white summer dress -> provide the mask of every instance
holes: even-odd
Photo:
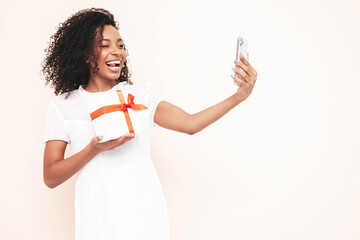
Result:
[[[138,111],[144,131],[137,134],[135,138],[115,149],[106,151],[98,154],[78,171],[76,175],[75,198],[75,240],[170,240],[168,214],[166,204],[161,185],[158,176],[151,159],[150,148],[150,128],[156,125],[154,121],[154,115],[157,105],[164,99],[158,94],[153,85],[149,82],[143,85],[130,85],[124,81],[111,88],[117,90],[125,89],[135,96],[134,100],[135,104],[144,104],[149,109]],[[86,104],[86,98],[94,94],[85,90],[81,85],[78,90],[73,90],[69,97],[65,100],[66,93],[54,97],[49,104],[44,135],[44,141],[55,140],[62,140],[68,142],[71,147],[72,154],[78,153],[96,136]]]

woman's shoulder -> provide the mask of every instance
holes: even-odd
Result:
[[[121,89],[127,90],[131,92],[135,93],[139,95],[144,95],[153,84],[151,82],[147,81],[148,82],[138,82],[131,84],[126,83],[124,84],[120,84],[113,89],[118,90],[123,90]]]
[[[75,106],[80,105],[81,101],[81,98],[78,89],[68,92],[62,93],[53,97],[50,101],[53,104],[59,109],[67,109],[72,108]]]
[[[65,102],[69,103],[75,101],[79,98],[79,89],[75,89],[77,90],[72,90],[72,91],[59,94],[53,97],[51,100],[52,101],[55,103],[65,103]]]
[[[133,89],[138,88],[142,88],[146,87],[149,82],[134,82],[131,84],[130,84],[126,82],[119,82],[121,83],[117,84],[115,88],[131,88]]]
[[[134,83],[133,85],[129,85],[129,84],[124,85],[124,87],[126,87],[130,89],[139,90],[144,92],[145,93],[150,90],[154,88],[155,87],[154,83],[150,81],[145,81],[147,82],[136,83],[136,84]]]
[[[72,118],[81,119],[79,116],[83,116],[86,111],[86,102],[84,98],[79,94],[79,90],[77,89],[70,92],[63,93],[56,96],[51,99],[49,104],[52,104],[63,117],[65,120],[74,119]]]

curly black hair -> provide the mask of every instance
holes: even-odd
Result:
[[[50,82],[55,89],[54,93],[56,95],[68,92],[66,99],[67,99],[71,91],[77,89],[82,85],[86,86],[89,82],[90,74],[89,65],[86,61],[88,58],[94,64],[93,73],[96,74],[99,70],[97,62],[99,56],[98,52],[94,51],[102,39],[102,34],[104,25],[111,25],[119,30],[117,21],[114,21],[114,16],[107,10],[100,8],[90,8],[81,10],[74,14],[64,22],[60,23],[55,34],[51,36],[49,46],[45,49],[46,55],[42,63],[42,73],[46,80],[45,86]],[[131,85],[133,84],[130,79],[131,75],[127,66],[127,57],[123,65],[119,78],[114,81],[119,82],[127,81]],[[124,43],[124,49],[128,57],[128,52]]]

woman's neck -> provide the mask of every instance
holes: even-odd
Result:
[[[99,81],[93,80],[89,80],[88,84],[86,85],[84,89],[89,92],[104,92],[109,90],[113,88],[117,83],[115,80],[104,81],[98,80]]]

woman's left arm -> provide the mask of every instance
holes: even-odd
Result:
[[[195,114],[189,114],[180,108],[165,101],[160,102],[157,107],[154,117],[155,123],[162,127],[172,130],[185,133],[192,135],[200,131],[219,119],[236,106],[247,98],[251,93],[257,78],[257,73],[248,61],[249,59],[249,53],[247,61],[242,55],[240,58],[243,62],[235,62],[235,65],[244,70],[234,69],[232,70],[244,78],[244,80],[233,76],[233,79],[240,84],[237,92],[224,100],[214,105]]]

